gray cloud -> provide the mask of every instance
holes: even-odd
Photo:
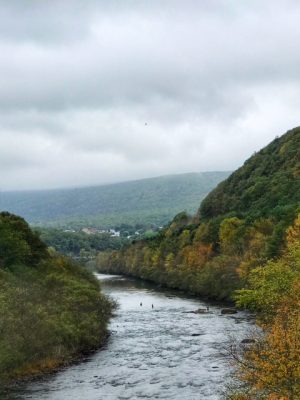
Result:
[[[124,180],[169,173],[203,170],[234,169],[256,150],[265,145],[277,135],[298,124],[300,79],[300,4],[296,1],[257,1],[248,2],[217,0],[116,1],[85,0],[45,1],[30,0],[25,3],[14,0],[8,2],[0,1],[0,188],[5,189],[72,186]]]

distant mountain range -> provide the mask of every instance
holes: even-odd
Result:
[[[212,172],[190,173],[158,177],[99,186],[70,189],[65,189],[34,191],[13,191],[0,193],[0,210],[14,213],[23,217],[32,224],[39,225],[69,228],[80,228],[84,226],[105,227],[113,227],[123,224],[135,225],[140,224],[146,224],[163,225],[168,222],[179,212],[184,210],[190,213],[195,213],[202,199],[220,182],[227,178],[231,172]]]

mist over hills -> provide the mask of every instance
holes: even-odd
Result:
[[[99,186],[70,189],[45,190],[41,191],[17,191],[0,193],[0,209],[20,215],[26,219],[32,224],[49,226],[78,228],[88,225],[107,228],[122,224],[153,224],[162,225],[168,222],[179,212],[184,210],[190,213],[195,213],[201,201],[218,183],[227,178],[230,172],[225,171],[216,171],[212,172],[189,173],[151,178]]]

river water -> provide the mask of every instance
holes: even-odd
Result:
[[[10,395],[8,399],[59,400],[133,400],[137,399],[212,400],[222,399],[225,386],[229,382],[231,369],[224,354],[232,334],[241,341],[253,327],[253,319],[243,311],[233,315],[220,315],[221,307],[174,291],[158,288],[148,283],[118,276],[97,275],[102,282],[103,291],[119,302],[119,307],[110,324],[110,336],[104,348],[82,362],[38,380],[20,386]],[[208,307],[209,311],[204,314],[195,314],[190,312],[200,308]]]

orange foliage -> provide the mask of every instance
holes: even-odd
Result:
[[[196,269],[194,268],[200,269],[202,268],[212,255],[212,245],[210,244],[198,243],[192,246],[188,246],[186,247],[182,250],[182,254],[184,258],[184,263],[188,269],[191,268]]]
[[[300,279],[294,285],[288,297],[283,298],[274,319],[271,327],[265,326],[266,335],[263,340],[258,340],[253,347],[245,351],[244,359],[240,367],[240,376],[242,380],[248,382],[256,391],[269,393],[269,400],[277,400],[282,399],[293,400],[300,399]]]

